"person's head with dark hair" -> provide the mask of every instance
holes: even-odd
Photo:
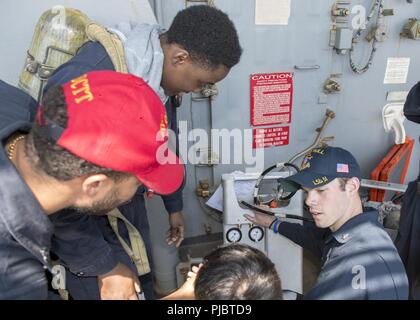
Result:
[[[72,207],[84,212],[95,214],[103,214],[129,200],[135,193],[139,185],[143,184],[157,193],[168,194],[175,192],[182,184],[184,170],[180,164],[160,164],[156,157],[157,151],[164,143],[165,139],[156,139],[158,133],[165,135],[166,115],[165,108],[157,95],[142,79],[132,75],[109,71],[94,71],[72,80],[64,85],[50,88],[44,96],[38,111],[35,123],[28,135],[14,142],[11,159],[47,213],[52,213],[65,208]]]
[[[263,252],[245,244],[231,244],[217,248],[204,257],[203,262],[198,266],[193,266],[192,271],[188,272],[188,278],[180,288],[166,297],[162,298],[164,300],[273,300],[280,300],[283,298],[281,282],[277,272],[273,263]]]
[[[219,9],[206,5],[193,5],[179,12],[175,17],[169,29],[161,37],[161,42],[164,54],[164,60],[162,82],[162,86],[167,95],[175,95],[181,93],[198,92],[207,84],[214,84],[225,78],[232,67],[239,62],[242,51],[235,26],[226,14]]]
[[[199,300],[273,300],[282,299],[282,293],[281,282],[274,265],[270,259],[262,252],[249,246],[240,244],[233,244],[227,246],[221,247],[213,251],[204,258],[203,264],[197,273],[197,277],[195,283],[195,297]]]
[[[216,69],[219,65],[223,65],[230,69],[239,62],[241,54],[241,50],[237,33],[235,27],[232,22],[226,14],[220,10],[207,5],[196,5],[179,12],[175,17],[169,29],[166,33],[168,44],[178,44],[188,51],[191,57],[192,61],[208,69]]]

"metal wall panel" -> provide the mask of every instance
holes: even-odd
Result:
[[[348,55],[338,55],[329,45],[329,36],[332,23],[330,12],[334,0],[292,0],[291,15],[288,26],[268,26],[254,25],[255,0],[215,0],[216,6],[226,12],[236,25],[244,52],[240,62],[219,85],[219,95],[215,98],[212,109],[213,128],[242,129],[250,128],[249,76],[254,73],[287,72],[294,72],[294,93],[290,131],[290,145],[265,149],[265,167],[277,162],[285,161],[311,144],[315,136],[315,129],[321,125],[327,107],[336,112],[336,118],[331,121],[324,135],[336,137],[331,144],[349,149],[357,158],[362,168],[364,178],[369,178],[371,171],[385,155],[394,143],[394,134],[384,132],[381,116],[382,108],[387,104],[386,97],[389,91],[408,91],[420,78],[420,41],[401,38],[399,35],[407,19],[416,16],[420,19],[420,2],[411,4],[401,0],[384,0],[385,8],[393,8],[396,15],[384,18],[389,29],[389,39],[379,44],[372,67],[363,75],[355,75],[350,69]],[[214,231],[220,231],[218,224],[198,213],[202,211],[198,205],[194,191],[196,187],[192,166],[188,166],[188,183],[185,190],[185,212],[190,223],[188,230],[189,235],[203,234],[203,223],[209,223]],[[403,84],[383,84],[388,57],[411,57],[407,83]],[[203,106],[204,102],[191,104],[189,97],[185,96],[179,119],[187,120],[191,126],[191,112],[195,120],[193,126],[206,128],[209,124],[207,106]],[[318,103],[323,91],[324,81],[332,74],[340,74],[338,80],[342,87],[341,93],[328,95],[325,103]],[[406,181],[414,179],[418,175],[420,154],[419,142],[416,141]],[[246,170],[245,165],[219,165],[214,168],[214,181],[218,186],[222,174],[237,170]],[[164,6],[164,20],[168,23],[185,2],[181,1],[172,1]],[[370,44],[363,40],[357,47],[356,56],[361,63],[367,60],[366,56],[369,52]],[[420,129],[413,123],[404,121],[407,135],[418,140]],[[294,65],[319,65],[320,69],[302,71],[294,69]],[[205,168],[198,168],[198,180],[211,177],[211,172]],[[352,1],[352,6],[361,4],[369,8],[371,0],[363,1]],[[393,182],[398,182],[396,175]]]

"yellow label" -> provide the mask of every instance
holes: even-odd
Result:
[[[316,153],[322,155],[326,154],[325,153],[325,149],[321,148],[314,148],[316,149],[312,149],[312,153]]]
[[[315,185],[319,185],[323,183],[328,182],[328,178],[326,176],[322,176],[324,177],[318,178],[316,179],[311,182]]]
[[[72,92],[73,96],[79,96],[75,98],[75,103],[78,104],[84,100],[91,101],[95,98],[94,97],[90,89],[89,82],[86,74],[84,75],[79,77],[75,79],[71,80],[71,83],[70,88],[73,89]]]
[[[168,119],[166,113],[161,121],[160,126],[160,133],[163,139],[166,136],[168,124]]]
[[[301,166],[301,170],[304,170],[310,168],[310,166],[311,166],[308,158],[305,158]]]

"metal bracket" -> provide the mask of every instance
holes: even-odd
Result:
[[[400,184],[388,182],[379,181],[375,180],[363,179],[361,181],[361,186],[366,188],[375,189],[385,190],[399,192],[404,192],[406,191],[408,186],[404,184]]]
[[[350,8],[351,2],[349,1],[345,1],[337,0],[333,5],[331,9],[331,16],[334,23],[347,23],[351,12]]]
[[[341,85],[337,82],[333,80],[331,79],[333,78],[329,78],[325,81],[324,86],[324,93],[326,94],[337,93],[341,91]]]

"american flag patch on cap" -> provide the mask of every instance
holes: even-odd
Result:
[[[349,169],[348,164],[342,164],[338,163],[337,166],[337,173],[349,173]]]

